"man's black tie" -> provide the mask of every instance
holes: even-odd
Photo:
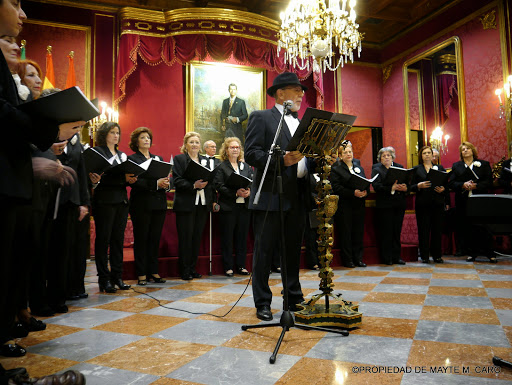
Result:
[[[295,111],[288,110],[286,114],[289,115],[293,116],[294,118],[298,119],[298,113],[299,112]]]

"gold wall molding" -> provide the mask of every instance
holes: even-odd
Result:
[[[480,17],[480,20],[483,26],[484,31],[485,30],[492,29],[497,29],[496,13],[494,9],[492,11]]]
[[[383,84],[385,84],[389,78],[391,74],[393,66],[393,64],[391,64],[387,66],[382,68],[382,78]]]

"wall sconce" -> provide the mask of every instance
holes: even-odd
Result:
[[[442,128],[438,126],[433,131],[431,135],[429,140],[432,147],[432,148],[437,150],[441,154],[446,154],[448,151],[448,145],[447,145],[449,138],[450,140],[450,135],[444,134],[444,132]]]
[[[498,97],[499,101],[499,119],[505,119],[510,122],[512,111],[512,100],[511,96],[512,84],[512,75],[509,76],[502,89],[496,89],[495,93]],[[504,92],[504,101],[501,96]]]

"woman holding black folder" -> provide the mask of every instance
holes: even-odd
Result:
[[[221,246],[225,275],[229,277],[233,277],[235,270],[238,274],[245,275],[250,274],[245,267],[246,263],[247,239],[250,222],[250,212],[248,209],[248,198],[250,194],[250,180],[253,176],[253,168],[243,161],[243,151],[240,139],[236,137],[227,137],[222,145],[220,152],[220,158],[222,162],[216,175],[214,181],[214,187],[219,192],[221,239]],[[237,174],[249,179],[243,183],[234,180],[231,174]],[[232,255],[233,249],[233,240],[235,245],[235,255],[236,269],[234,268]]]
[[[128,290],[131,286],[124,283],[122,277],[124,233],[128,215],[128,200],[126,188],[127,184],[132,184],[138,179],[132,175],[112,172],[106,171],[101,175],[90,172],[89,176],[93,184],[93,192],[92,207],[96,231],[95,248],[95,260],[99,282],[99,289],[108,293],[116,293],[116,285],[122,290]],[[96,150],[107,159],[115,158],[113,165],[119,164],[127,160],[126,154],[118,150],[118,144],[120,140],[120,126],[114,122],[104,122],[97,131],[95,139]],[[108,267],[109,256],[111,271]]]
[[[437,171],[446,172],[443,165],[433,165],[433,152],[431,146],[423,146],[420,150],[418,156],[419,164],[414,169],[411,185],[411,191],[416,192],[415,207],[416,217],[418,230],[419,248],[421,258],[423,263],[430,263],[429,258],[431,253],[435,263],[443,263],[441,247],[441,234],[443,216],[445,205],[449,205],[449,198],[448,191],[444,185],[436,185],[431,182],[432,177]]]
[[[452,167],[449,184],[451,189],[455,191],[456,221],[456,230],[458,237],[462,244],[461,249],[469,254],[466,260],[473,263],[480,250],[486,255],[491,263],[497,263],[492,246],[492,238],[489,233],[478,226],[472,225],[467,216],[466,210],[469,197],[474,194],[486,194],[493,184],[492,171],[489,162],[479,159],[476,147],[471,142],[464,142],[459,146],[460,158],[461,160],[454,163]]]
[[[167,281],[158,275],[158,254],[161,234],[166,215],[167,201],[165,192],[169,190],[169,177],[157,179],[144,177],[144,173],[131,185],[130,204],[130,214],[133,226],[134,242],[134,253],[136,272],[138,276],[138,285],[144,286],[148,282],[163,283]],[[153,138],[151,129],[144,127],[139,127],[131,133],[129,146],[135,153],[127,157],[138,164],[145,162],[150,159],[162,160],[159,156],[149,153]]]
[[[213,209],[214,197],[214,190],[210,183],[199,178],[188,177],[187,168],[191,162],[201,163],[204,158],[199,153],[201,147],[200,136],[197,132],[188,132],[184,137],[181,149],[182,154],[177,155],[174,159],[173,178],[175,189],[174,210],[176,214],[176,223],[178,234],[179,251],[178,252],[180,273],[182,280],[189,280],[202,277],[196,270],[196,265],[203,231],[209,211]]]
[[[502,167],[498,180],[499,185],[504,188],[504,192],[507,194],[512,194],[512,158],[509,158],[503,162]],[[512,154],[512,140],[509,145],[509,154]]]
[[[382,262],[388,265],[397,264],[406,264],[401,258],[401,232],[406,206],[406,195],[408,191],[408,184],[396,181],[390,181],[386,180],[386,176],[391,166],[403,168],[403,166],[394,162],[395,156],[395,151],[393,147],[384,147],[379,150],[377,157],[379,163],[372,165],[372,177],[379,175],[372,184],[377,194],[376,203],[378,227],[380,235],[380,252]]]
[[[365,211],[365,199],[369,192],[369,186],[365,189],[359,189],[351,180],[351,175],[358,175],[365,178],[365,172],[361,165],[359,160],[353,158],[352,144],[350,142],[346,147],[340,146],[339,151],[342,155],[334,164],[331,169],[331,183],[334,194],[338,195],[340,199],[335,217],[335,222],[340,243],[340,249],[343,266],[351,268],[358,267],[366,267],[366,264],[362,261],[363,251],[363,242]]]

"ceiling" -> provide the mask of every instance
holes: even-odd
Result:
[[[383,48],[396,36],[449,7],[463,0],[357,0],[356,10],[360,31],[364,33],[364,44]],[[204,7],[213,8],[223,8],[247,11],[265,16],[280,22],[279,13],[285,10],[291,0],[216,0],[212,1],[206,0],[76,0],[72,1],[64,0],[32,0],[37,2],[56,3],[76,6],[80,4],[84,6],[90,5],[95,6],[102,5],[116,8],[127,7],[135,7],[156,10],[170,10],[180,8]]]

